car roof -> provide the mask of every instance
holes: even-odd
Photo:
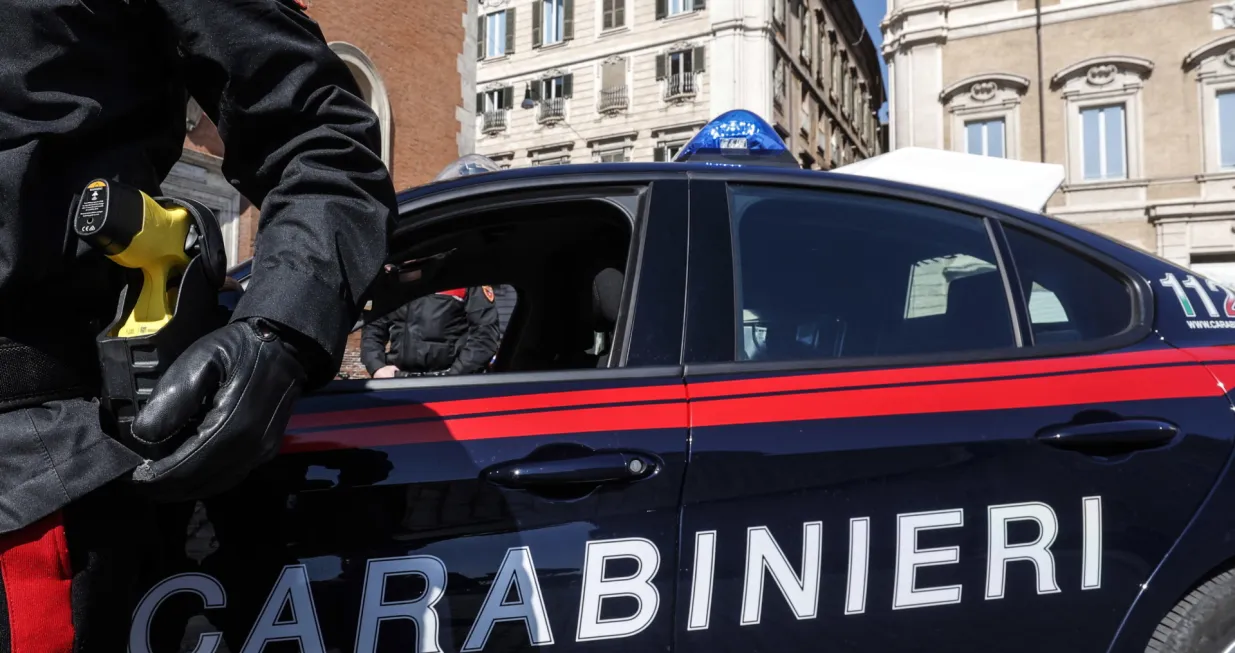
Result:
[[[626,162],[622,163],[588,163],[514,168],[464,176],[405,189],[396,195],[400,212],[452,199],[543,184],[549,186],[559,183],[603,183],[607,180],[620,181],[649,181],[659,178],[679,177],[760,183],[787,183],[797,185],[828,187],[895,196],[914,201],[934,202],[967,208],[971,211],[1000,213],[1071,238],[1107,254],[1124,258],[1131,252],[1136,256],[1146,254],[1110,237],[1063,220],[988,199],[903,182],[849,174],[789,168],[750,166],[725,166],[703,163],[679,162],[649,163]],[[250,272],[251,258],[232,269],[246,277]]]

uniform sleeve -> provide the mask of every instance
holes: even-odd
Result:
[[[494,302],[483,288],[468,288],[466,310],[469,327],[464,345],[448,373],[453,374],[469,374],[484,370],[496,353],[499,337],[498,316]]]
[[[389,341],[392,319],[391,314],[374,319],[363,327],[361,339],[361,360],[371,377],[378,370],[387,365],[386,358],[386,346]]]
[[[261,317],[292,329],[309,354],[310,387],[322,384],[338,371],[348,334],[385,257],[388,236],[396,210],[394,187],[380,156],[379,120],[365,102],[344,63],[330,50],[316,23],[294,6],[294,0],[155,0],[176,33],[183,55],[188,90],[218,127],[225,149],[222,169],[228,180],[260,210],[252,279],[232,318]]]

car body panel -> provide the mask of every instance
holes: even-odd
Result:
[[[198,634],[221,629],[237,651],[288,568],[303,565],[327,650],[353,650],[363,605],[380,610],[424,593],[425,581],[400,579],[385,598],[364,588],[371,561],[433,555],[447,571],[436,643],[442,651],[462,651],[504,559],[527,546],[556,650],[809,651],[824,643],[837,650],[1142,650],[1153,626],[1191,586],[1235,557],[1229,465],[1235,421],[1227,391],[1235,381],[1235,333],[1226,327],[1227,294],[1169,262],[1064,221],[979,198],[854,175],[685,163],[576,165],[507,170],[428,184],[399,194],[402,216],[394,242],[406,241],[438,207],[523,193],[560,193],[602,185],[651,185],[661,220],[643,222],[635,282],[627,285],[623,368],[479,378],[335,383],[299,402],[282,456],[201,521],[219,542],[196,568],[228,589],[228,608],[194,609]],[[733,252],[724,188],[730,183],[765,184],[897,198],[994,219],[1049,235],[1085,256],[1115,263],[1138,285],[1142,327],[1108,341],[975,355],[770,364],[732,362],[736,307]],[[660,462],[654,477],[577,496],[540,496],[483,481],[493,466],[563,445],[648,452]],[[659,556],[653,617],[640,631],[616,638],[622,619],[643,613],[652,594],[605,599],[595,621],[613,630],[580,629],[589,541],[615,540],[619,555],[650,543]],[[1108,459],[1047,447],[1033,440],[1041,428],[1070,422],[1086,410],[1171,420],[1183,433],[1168,446]],[[993,508],[1044,505],[1055,521],[1052,575],[1023,560],[1006,563],[1002,583],[991,585],[989,554]],[[959,586],[959,600],[909,609],[897,603],[904,517],[958,510],[963,524],[920,533],[920,548],[957,547],[956,563],[919,567],[911,581],[917,589]],[[818,589],[813,601],[767,570],[751,576],[751,543],[801,575],[804,553],[819,556]],[[497,624],[482,650],[525,650],[534,625],[515,620]],[[408,621],[383,624],[382,646],[438,651]],[[641,573],[627,558],[599,577],[602,583]],[[1191,318],[1168,280],[1170,273],[1191,296]],[[1023,521],[1011,525],[1009,543],[1035,537]],[[1218,315],[1212,317],[1197,288],[1206,289]],[[757,596],[746,589],[760,577]]]

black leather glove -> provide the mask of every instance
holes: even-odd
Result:
[[[183,501],[211,496],[236,486],[254,468],[276,456],[294,404],[306,381],[305,369],[294,348],[265,321],[255,319],[230,323],[196,341],[168,368],[132,425],[134,437],[155,444],[171,438],[185,438],[172,454],[156,461],[148,461],[133,472],[133,480],[149,488],[156,500]],[[182,434],[187,427],[194,431]]]

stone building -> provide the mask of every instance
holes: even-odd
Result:
[[[881,151],[879,123],[875,114],[885,98],[876,52],[851,0],[480,0],[476,26],[477,84],[475,134],[477,151],[508,167],[578,162],[667,161],[709,120],[729,109],[749,109],[770,120],[806,167],[829,168],[873,155]]]
[[[1235,279],[1235,4],[1194,0],[889,0],[884,49],[889,71],[890,139],[892,148],[915,145],[1062,164],[1067,171],[1065,183],[1050,201],[1047,212],[1114,236],[1231,284]]]
[[[425,183],[456,158],[472,151],[474,78],[476,65],[472,15],[467,0],[309,0],[308,15],[318,22],[332,49],[345,61],[382,124],[382,157],[392,172],[397,190]],[[251,258],[259,210],[228,184],[221,170],[224,147],[213,124],[190,102],[184,154],[163,184],[164,194],[193,198],[214,209],[222,225],[230,266]],[[344,364],[343,374],[365,374],[358,360],[358,334],[353,334]]]

